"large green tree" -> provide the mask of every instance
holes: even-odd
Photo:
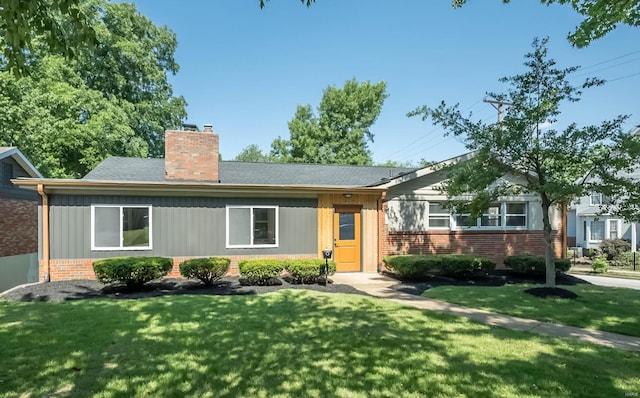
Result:
[[[553,128],[560,114],[560,105],[566,101],[574,102],[580,99],[582,89],[604,83],[594,79],[586,80],[580,88],[570,84],[568,79],[579,67],[559,69],[554,61],[548,58],[546,40],[534,40],[533,51],[527,54],[525,64],[528,69],[525,73],[500,79],[510,86],[504,94],[488,93],[494,98],[510,103],[503,120],[494,124],[486,124],[461,114],[458,105],[450,106],[443,102],[436,108],[424,106],[409,114],[419,115],[444,128],[448,133],[462,138],[467,148],[476,155],[470,160],[453,165],[448,171],[448,179],[443,187],[454,210],[480,216],[498,197],[526,193],[536,195],[540,202],[544,234],[546,266],[546,284],[551,287],[555,286],[555,269],[550,215],[553,208],[566,205],[574,198],[583,196],[595,189],[608,189],[612,193],[625,177],[620,173],[629,170],[638,162],[638,137],[624,133],[620,127],[627,116],[621,116],[601,124],[581,127],[573,122],[561,131]]]
[[[261,149],[255,144],[251,144],[243,149],[235,158],[236,161],[249,162],[270,162],[271,160],[270,155],[263,153]]]
[[[0,103],[3,107],[3,113],[0,117],[0,145],[15,145],[21,149],[44,175],[51,177],[81,177],[108,155],[135,156],[161,156],[163,152],[163,133],[165,129],[178,127],[186,114],[186,103],[182,97],[175,97],[167,78],[167,74],[177,72],[178,68],[173,56],[177,43],[174,33],[165,27],[158,28],[147,18],[138,13],[133,5],[122,3],[111,3],[101,0],[92,0],[89,8],[94,10],[92,28],[99,40],[94,47],[80,47],[73,60],[52,52],[47,45],[38,45],[39,35],[33,35],[34,44],[29,55],[29,74],[17,76],[9,71],[0,72]]]
[[[346,82],[343,88],[332,86],[325,89],[316,115],[310,105],[298,106],[294,117],[289,123],[290,138],[286,140],[279,137],[272,144],[271,156],[277,161],[307,163],[366,165],[372,164],[371,152],[368,148],[368,141],[372,142],[374,137],[370,130],[379,115],[387,95],[385,81],[373,84],[368,81],[360,83],[353,79]]]

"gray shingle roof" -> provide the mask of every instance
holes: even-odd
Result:
[[[353,187],[374,186],[382,183],[389,179],[414,170],[410,168],[375,166],[357,166],[302,164],[272,163],[261,163],[226,161],[220,161],[219,166],[220,183],[225,184],[268,185],[285,185],[338,186]],[[165,182],[164,159],[127,158],[123,157],[110,157],[102,162],[93,170],[86,175],[82,180],[99,180],[141,182]]]

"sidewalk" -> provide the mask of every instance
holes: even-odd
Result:
[[[489,325],[502,327],[513,330],[529,332],[554,337],[567,337],[590,343],[632,351],[640,351],[640,338],[612,333],[557,324],[515,317],[457,305],[441,301],[401,292],[394,290],[391,286],[400,283],[396,280],[376,273],[337,273],[330,278],[336,283],[345,284],[374,296],[387,299],[405,305],[431,311],[435,311],[466,318]]]

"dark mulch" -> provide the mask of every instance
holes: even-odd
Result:
[[[535,288],[531,288],[524,291],[525,293],[530,294],[537,297],[544,298],[552,298],[573,299],[577,299],[578,295],[571,291],[565,289],[554,287],[556,288],[544,287],[539,287]]]
[[[73,300],[99,298],[128,299],[136,299],[169,295],[193,294],[214,295],[252,295],[272,292],[283,289],[304,289],[322,292],[357,294],[366,294],[348,285],[330,283],[326,286],[322,284],[291,284],[285,278],[280,285],[262,286],[244,286],[238,277],[225,277],[212,286],[207,286],[196,280],[173,278],[166,278],[148,283],[140,291],[129,291],[126,286],[116,285],[106,285],[94,280],[78,280],[41,283],[19,288],[4,294],[0,299],[19,301],[44,301],[57,302]]]

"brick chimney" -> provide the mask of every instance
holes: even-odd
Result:
[[[203,132],[195,131],[198,129],[188,130],[191,126],[184,127],[184,131],[169,130],[165,132],[165,175],[167,180],[200,181],[204,181],[219,182],[218,164],[219,152],[219,139],[218,134],[214,133],[211,124],[205,124]]]

